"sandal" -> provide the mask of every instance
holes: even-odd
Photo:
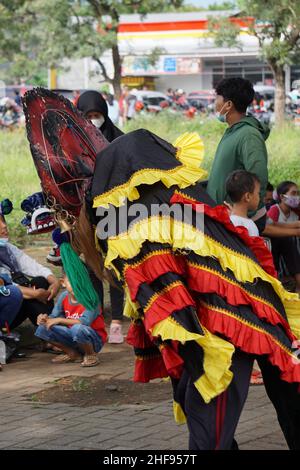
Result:
[[[84,367],[91,367],[95,366],[99,364],[99,360],[97,354],[95,353],[93,354],[85,355],[84,358],[83,362],[81,362],[81,366]]]
[[[262,375],[260,371],[254,369],[252,372],[250,380],[250,384],[256,385],[260,385],[264,383]]]
[[[82,361],[82,357],[78,355],[74,356],[70,356],[67,354],[62,354],[64,355],[59,355],[51,360],[52,363],[60,364],[61,363],[68,363],[73,362],[77,363]]]

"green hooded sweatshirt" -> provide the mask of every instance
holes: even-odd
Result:
[[[270,132],[269,128],[261,123],[252,116],[245,116],[243,119],[227,129],[224,134],[218,146],[210,174],[207,189],[208,194],[219,204],[222,204],[224,200],[228,200],[225,188],[226,179],[233,171],[241,169],[254,173],[259,177],[261,184],[259,209],[264,206],[263,200],[266,190],[268,179],[267,156],[267,151],[265,141],[268,137]]]

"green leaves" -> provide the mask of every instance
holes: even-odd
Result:
[[[178,8],[182,6],[184,0],[87,0],[83,2],[76,0],[71,2],[67,0],[0,0],[0,59],[1,63],[9,61],[11,65],[7,73],[12,80],[21,76],[27,81],[49,67],[58,68],[64,59],[91,57],[99,63],[106,81],[111,82],[120,81],[121,60],[116,64],[114,77],[108,77],[103,64],[101,66],[101,57],[106,50],[117,47],[117,33],[120,15],[126,13],[138,13],[145,15],[150,12],[163,11],[169,8]]]

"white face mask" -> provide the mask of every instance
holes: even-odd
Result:
[[[91,119],[91,121],[95,127],[100,128],[101,128],[101,127],[105,121],[104,117],[102,116],[99,118],[95,119]]]
[[[0,246],[5,246],[8,242],[8,238],[0,238]]]

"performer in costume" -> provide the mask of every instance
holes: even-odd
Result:
[[[279,396],[286,410],[287,421],[280,423],[290,448],[299,448],[299,399],[300,367],[294,354],[293,343],[300,335],[298,295],[288,293],[277,279],[271,256],[260,237],[249,237],[245,229],[231,224],[226,208],[214,204],[198,182],[206,176],[200,166],[204,146],[196,134],[183,135],[172,145],[148,131],[141,129],[120,137],[98,153],[89,190],[83,180],[82,167],[68,181],[68,189],[82,182],[76,204],[83,206],[78,220],[72,227],[71,238],[77,250],[84,253],[87,261],[101,277],[104,273],[99,252],[106,269],[111,270],[124,284],[127,299],[125,311],[133,320],[126,340],[134,346],[136,354],[135,380],[145,382],[158,377],[171,377],[174,390],[174,412],[178,423],[187,419],[190,434],[190,449],[229,449],[247,395],[254,356],[264,358],[270,373],[267,380],[277,379]],[[34,160],[45,161],[45,146],[37,145],[40,141],[38,133],[32,134],[32,125],[39,118],[31,111],[30,101],[38,101],[44,92],[40,90],[27,93],[25,100],[28,135],[32,147]],[[52,154],[59,155],[51,140],[66,148],[67,144],[57,137],[59,128],[46,133]],[[62,182],[55,206],[63,205],[66,197]],[[53,195],[51,186],[44,183],[45,176],[37,166],[44,190]],[[77,159],[73,153],[74,167],[78,170]],[[47,123],[40,119],[41,128],[47,128]],[[109,220],[118,221],[106,227]],[[75,288],[81,290],[78,278]],[[87,201],[83,205],[83,193]],[[78,133],[71,136],[78,139]]]

